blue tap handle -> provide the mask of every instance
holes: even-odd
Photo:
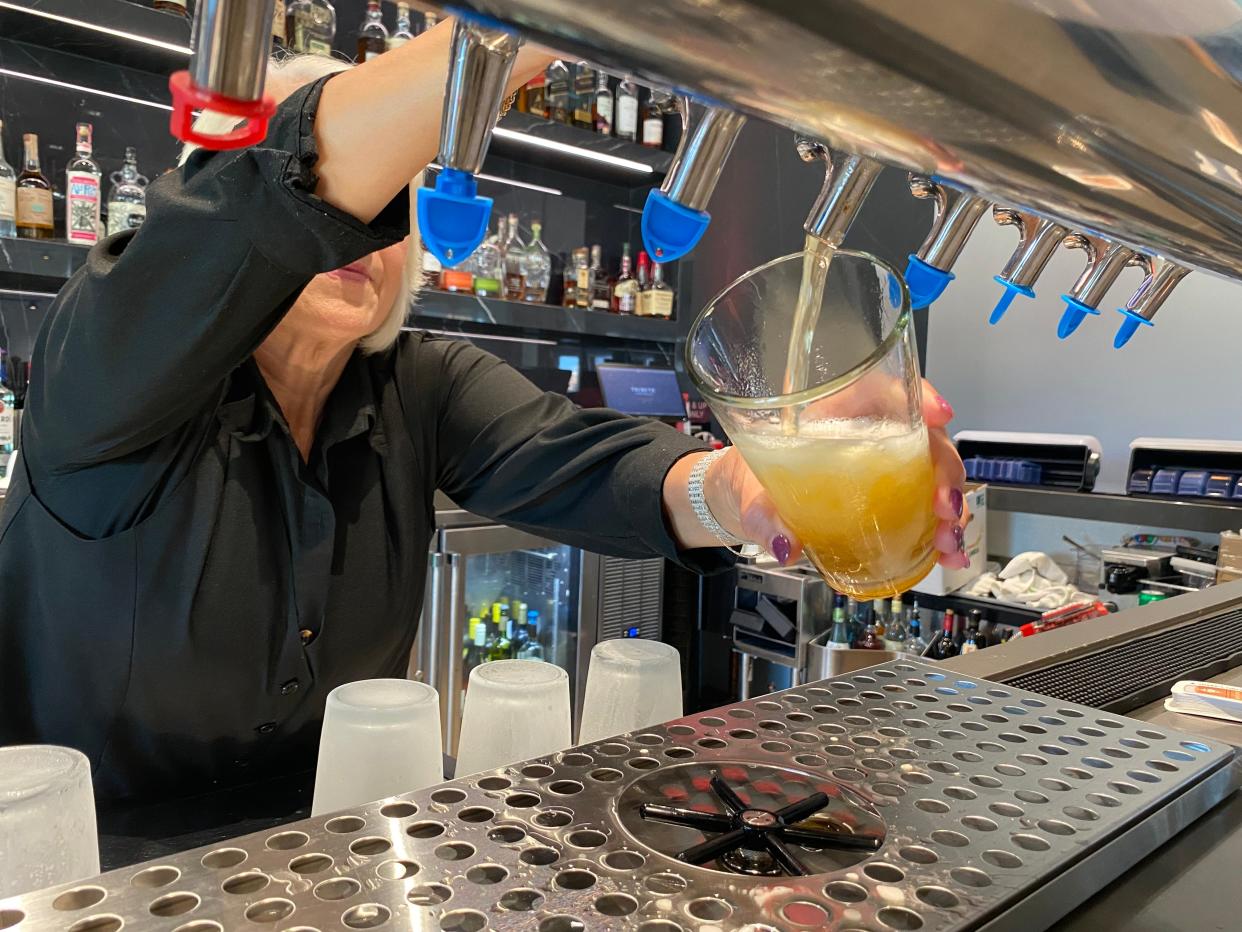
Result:
[[[937,300],[955,277],[953,273],[942,270],[929,264],[913,253],[908,256],[908,263],[904,273],[910,296],[912,309],[916,310],[928,307]]]
[[[1127,308],[1118,308],[1119,312],[1125,317],[1114,339],[1114,348],[1119,349],[1124,347],[1141,326],[1154,326],[1153,322],[1144,318]]]
[[[694,210],[672,200],[659,189],[652,189],[648,195],[641,218],[641,233],[646,250],[654,261],[665,263],[681,258],[695,247],[705,232],[711,220],[710,214],[705,211]]]
[[[1058,325],[1057,335],[1060,339],[1064,339],[1074,333],[1079,326],[1088,315],[1099,315],[1099,310],[1086,304],[1079,300],[1068,295],[1061,295],[1062,299],[1066,302],[1066,309]]]
[[[1015,284],[999,276],[994,276],[994,280],[1003,286],[1005,290],[989,317],[989,323],[995,325],[1001,320],[1016,296],[1021,295],[1030,298],[1035,298],[1035,293],[1032,288]]]
[[[419,231],[425,245],[445,267],[453,268],[470,256],[486,236],[493,203],[492,198],[477,196],[477,185],[473,174],[456,169],[444,168],[438,173],[434,189],[423,187],[417,191],[417,216]]]

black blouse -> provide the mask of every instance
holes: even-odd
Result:
[[[311,278],[398,241],[408,233],[408,200],[400,196],[367,225],[315,197],[313,124],[323,79],[286,99],[261,146],[233,153],[202,153],[150,186],[146,224],[100,243],[54,302],[35,347],[18,470],[0,516],[0,741],[74,745],[90,756],[100,797],[189,792],[312,767],[325,697],[336,685],[362,678],[403,675],[419,618],[437,487],[470,511],[574,545],[622,557],[660,554],[707,570],[727,563],[726,551],[678,553],[661,513],[661,482],[674,460],[698,447],[671,429],[540,392],[518,372],[469,344],[406,332],[389,352],[353,356],[328,401],[309,461],[304,462],[251,355]]]

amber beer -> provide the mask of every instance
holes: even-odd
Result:
[[[801,425],[796,435],[786,435],[776,423],[770,432],[737,433],[734,438],[739,451],[772,498],[783,520],[803,543],[806,553],[834,589],[862,601],[906,592],[927,574],[938,558],[932,541],[937,524],[933,511],[934,481],[926,430],[920,421],[915,427],[881,422],[862,432],[858,420],[830,420]]]

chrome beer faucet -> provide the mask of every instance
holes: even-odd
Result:
[[[989,323],[994,325],[999,322],[1016,296],[1020,294],[1030,298],[1035,296],[1033,286],[1055,251],[1069,231],[1062,225],[1052,220],[1010,208],[994,207],[993,218],[996,224],[1017,226],[1019,237],[1018,245],[999,275],[994,279],[1006,289],[989,318]]]
[[[1153,326],[1152,320],[1172,291],[1190,270],[1168,259],[1160,259],[1124,307],[1118,309],[1125,317],[1114,340],[1114,348],[1121,349],[1141,326]]]
[[[953,279],[952,269],[973,230],[990,205],[988,201],[960,189],[948,186],[928,176],[911,173],[909,177],[910,190],[915,198],[931,200],[933,205],[933,224],[918,252],[910,255],[905,274],[911,297],[911,308],[926,308],[938,298]]]
[[[474,176],[481,168],[504,98],[511,71],[523,39],[516,33],[458,17],[454,25],[440,137],[439,171],[434,189],[420,188],[417,197],[418,227],[425,245],[445,266],[454,267],[470,256],[486,235],[493,200],[478,195]]]
[[[825,177],[823,185],[804,224],[804,231],[836,247],[840,245],[849,227],[883,167],[880,163],[864,156],[843,155],[834,160],[832,152],[823,143],[804,137],[797,137],[797,148],[800,156],[805,162],[822,161],[825,166]]]
[[[1151,273],[1151,259],[1125,246],[1090,234],[1072,233],[1062,241],[1066,248],[1083,250],[1086,254],[1087,264],[1070,291],[1062,296],[1067,305],[1058,325],[1058,337],[1064,339],[1074,332],[1087,316],[1099,314],[1098,305],[1124,269],[1129,266],[1140,266],[1147,275]]]
[[[746,120],[745,116],[732,110],[695,103],[681,96],[678,103],[684,129],[681,141],[670,171],[660,189],[650,191],[642,214],[641,230],[646,250],[656,261],[667,262],[683,257],[698,243],[711,220],[706,209],[727,159]]]

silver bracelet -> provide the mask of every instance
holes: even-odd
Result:
[[[690,502],[696,516],[704,528],[716,538],[724,546],[734,546],[745,543],[743,539],[736,537],[727,531],[713,516],[704,496],[704,482],[707,471],[714,462],[727,453],[729,448],[725,448],[710,453],[700,459],[694,466],[688,479],[688,493]]]

